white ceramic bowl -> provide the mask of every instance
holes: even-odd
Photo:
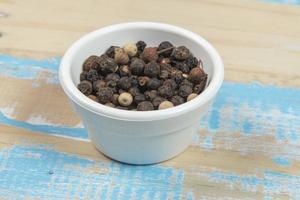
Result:
[[[191,141],[192,137],[196,133],[199,122],[201,116],[206,113],[210,106],[223,81],[224,72],[222,62],[218,53],[208,42],[198,35],[187,30],[174,26],[160,23],[140,22],[113,25],[99,29],[84,36],[73,44],[67,51],[62,59],[59,71],[59,77],[61,85],[64,91],[70,99],[77,113],[81,118],[86,129],[94,145],[102,152],[109,157],[122,162],[133,164],[148,164],[160,162],[172,158],[187,148]],[[156,46],[162,41],[168,40],[176,46],[183,45],[188,47],[195,56],[202,59],[205,71],[208,73],[208,79],[209,85],[198,97],[188,102],[170,109],[143,112],[141,111],[130,111],[122,110],[105,106],[93,101],[80,92],[76,87],[79,82],[79,75],[82,70],[82,64],[87,57],[93,54],[100,55],[111,45],[117,45],[121,46],[128,42],[135,42],[139,40],[144,40],[150,46]]]

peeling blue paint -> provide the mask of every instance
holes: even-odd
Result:
[[[103,200],[108,199],[142,199],[143,196],[146,199],[152,199],[154,195],[160,200],[165,200],[168,195],[172,195],[174,200],[181,200],[184,175],[182,170],[157,165],[147,166],[134,166],[122,164],[115,162],[97,162],[80,157],[63,153],[57,152],[46,147],[37,147],[15,146],[12,148],[0,149],[0,198],[19,199],[99,199]]]

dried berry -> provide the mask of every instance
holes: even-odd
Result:
[[[87,71],[84,71],[80,73],[80,81],[86,80],[87,78]]]
[[[114,105],[118,105],[118,100],[119,94],[113,94],[111,101]]]
[[[169,101],[165,101],[161,102],[161,103],[158,108],[160,110],[169,108],[174,107],[173,103]]]
[[[128,91],[132,96],[136,96],[136,95],[140,94],[140,91],[138,87],[131,87]]]
[[[145,94],[146,100],[152,101],[150,100],[153,100],[156,96],[157,98],[158,93],[157,90],[149,90],[151,91],[147,91],[143,94]]]
[[[145,64],[143,60],[136,58],[134,59],[132,59],[132,61],[130,65],[130,69],[132,74],[137,75],[142,75],[144,70]]]
[[[151,78],[148,82],[147,84],[147,88],[150,90],[155,90],[161,85],[161,81],[159,79],[155,78]]]
[[[180,46],[176,48],[175,48],[172,53],[171,56],[175,58],[177,60],[183,60],[187,59],[190,55],[190,53],[189,49],[184,46]]]
[[[134,103],[137,104],[142,103],[140,102],[146,101],[145,95],[143,94],[139,94],[135,96],[134,99]]]
[[[176,88],[178,87],[176,82],[172,79],[168,79],[164,81],[163,84],[164,85],[168,85],[174,90],[178,89]]]
[[[141,76],[137,78],[139,79],[138,80],[139,86],[143,87],[147,85],[147,84],[150,79],[149,77],[145,76]]]
[[[153,47],[148,47],[144,49],[141,55],[141,59],[142,59],[146,62],[156,61],[158,59],[157,48]]]
[[[179,84],[182,85],[187,85],[191,87],[195,86],[194,85],[194,84],[186,79],[185,79]]]
[[[162,97],[158,96],[156,97],[152,100],[152,102],[153,106],[157,109],[160,104],[162,103],[160,102],[166,101],[166,99]]]
[[[115,50],[114,61],[118,64],[123,64],[123,65],[128,63],[129,61],[129,57],[127,53],[121,48],[115,48]]]
[[[174,91],[170,85],[163,85],[159,87],[158,90],[159,95],[165,98],[171,98],[169,97],[173,96]]]
[[[128,43],[126,44],[125,44],[123,48],[125,52],[126,53],[131,57],[135,56],[137,53],[137,48],[136,44],[132,43]]]
[[[178,95],[174,95],[176,96],[172,96],[170,100],[174,105],[175,106],[177,106],[184,103],[185,102],[184,98]]]
[[[108,87],[102,87],[102,89],[101,87],[97,93],[98,98],[99,102],[103,104],[107,103],[111,101],[113,95],[113,91],[112,88]]]
[[[89,57],[84,61],[83,66],[83,70],[85,71],[89,71],[91,69],[97,69],[99,66],[98,61],[99,57],[95,55],[93,55]]]
[[[97,103],[98,99],[95,95],[88,95],[88,97],[94,101],[96,101]]]
[[[117,46],[112,46],[108,48],[105,53],[108,57],[113,58],[114,58],[115,52],[115,48],[120,48]]]
[[[113,80],[112,80],[108,80],[110,81],[106,82],[106,86],[112,88],[114,93],[115,91],[116,93],[117,81]]]
[[[193,88],[188,85],[183,85],[179,87],[178,94],[179,95],[184,98],[185,98],[193,92]]]
[[[207,76],[205,79],[200,82],[200,84],[195,85],[193,89],[194,91],[194,93],[200,94],[205,88],[207,80]]]
[[[187,101],[189,101],[193,99],[199,95],[195,93],[191,93],[187,98]]]
[[[173,69],[170,74],[170,77],[178,84],[182,83],[181,82],[184,78],[181,71],[179,70]]]
[[[108,74],[105,79],[105,81],[109,81],[114,80],[112,81],[117,81],[121,78],[120,77],[119,75],[115,73],[110,73],[112,74]]]
[[[174,47],[170,42],[166,41],[165,41],[161,43],[160,43],[157,50],[163,53],[160,54],[164,56],[166,57],[169,57],[171,54],[173,50],[173,46]],[[164,50],[166,51],[163,51]]]
[[[136,44],[138,51],[139,54],[141,54],[147,45],[144,41],[138,41]]]
[[[94,92],[98,92],[98,91],[101,87],[105,87],[106,86],[106,82],[103,80],[98,80],[94,82],[93,83],[93,90]]]
[[[120,76],[130,76],[131,74],[130,70],[128,66],[129,65],[124,65],[120,67],[119,68],[119,72]]]
[[[138,81],[138,77],[134,75],[131,75],[129,78],[131,82],[132,87],[137,87],[139,85]]]
[[[185,62],[190,69],[191,69],[197,66],[198,64],[198,59],[196,57],[192,56],[191,56],[187,58]]]
[[[127,77],[121,77],[118,82],[118,87],[122,89],[127,90],[131,87],[131,80]]]
[[[154,61],[152,61],[145,65],[144,72],[145,75],[150,77],[154,77],[158,76],[160,72],[160,68],[159,64]]]
[[[86,95],[90,95],[92,92],[92,86],[91,82],[85,80],[83,81],[78,84],[78,88],[82,93]]]
[[[132,101],[133,103],[133,98],[131,94],[127,92],[123,92],[125,93],[121,93],[118,98],[118,100],[119,104],[123,106],[127,106],[131,105]]]
[[[198,84],[207,76],[203,70],[203,69],[200,68],[200,67],[196,67],[192,69],[189,74],[189,80],[194,83],[197,84]]]
[[[93,82],[99,79],[99,78],[97,70],[93,69],[90,69],[87,74],[87,75],[86,79],[91,82]]]
[[[159,73],[159,78],[162,79],[168,79],[169,77],[169,72],[166,70],[161,70],[160,75]]]
[[[176,68],[180,70],[184,73],[189,73],[190,69],[188,65],[184,62],[179,62],[176,64]]]
[[[140,103],[137,105],[137,110],[140,111],[149,111],[154,110],[153,104],[149,101],[144,101]]]
[[[100,72],[104,75],[111,73],[113,73],[117,71],[118,70],[118,66],[113,59],[107,56],[103,55],[98,59],[98,60],[100,67]]]

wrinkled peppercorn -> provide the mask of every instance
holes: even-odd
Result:
[[[158,76],[160,72],[160,68],[159,64],[154,61],[152,61],[145,65],[144,72],[145,75],[150,77],[154,77]]]
[[[91,82],[95,81],[99,79],[98,72],[94,69],[90,69],[87,74],[87,75],[86,79]]]
[[[158,91],[159,95],[165,98],[170,98],[172,95],[173,97],[174,91],[171,86],[167,84],[168,85],[163,85],[158,88]]]
[[[121,77],[118,82],[119,89],[120,88],[126,90],[128,90],[131,86],[131,80],[127,77]]]
[[[158,59],[157,48],[153,47],[148,47],[144,49],[140,57],[146,62],[156,61]]]
[[[169,77],[169,72],[166,70],[161,70],[160,75],[159,73],[159,78],[165,80],[163,79],[168,79]]]
[[[132,87],[137,87],[139,83],[138,82],[138,77],[134,75],[131,75],[129,78],[131,82]]]
[[[164,85],[168,85],[174,90],[176,90],[178,86],[176,82],[172,79],[168,79],[164,81],[163,84]]]
[[[114,105],[118,105],[118,100],[119,94],[113,94],[111,101]]]
[[[185,98],[193,92],[193,88],[188,85],[183,85],[179,87],[178,94],[179,95],[184,98]]]
[[[182,83],[181,82],[184,78],[182,72],[178,70],[173,69],[170,74],[170,77],[178,84]]]
[[[120,78],[120,76],[119,75],[115,73],[110,73],[112,74],[108,74],[105,79],[105,81],[112,81],[110,80],[114,81],[118,81]]]
[[[149,101],[144,101],[140,103],[137,105],[137,110],[140,111],[147,111],[154,110],[153,104]]]
[[[124,65],[120,67],[119,68],[119,72],[120,76],[130,76],[131,72],[128,66],[129,65]]]
[[[118,84],[117,85],[117,81],[113,80],[110,80],[106,82],[106,86],[112,88],[115,93],[117,89],[116,88]]]
[[[172,53],[171,56],[173,57],[177,60],[183,60],[187,59],[190,55],[190,53],[189,49],[188,49],[184,46],[178,46],[180,47],[175,48]]]
[[[185,62],[190,69],[191,69],[197,66],[198,64],[198,59],[195,57],[191,56],[187,58]]]
[[[115,63],[115,61],[111,58],[107,56],[100,56],[100,58],[98,60],[100,67],[100,72],[104,75],[111,73],[113,73],[117,71],[118,67],[117,63]]]
[[[188,65],[184,62],[179,62],[176,64],[176,68],[180,70],[184,73],[189,73],[190,69]]]
[[[196,67],[192,69],[189,74],[189,80],[194,83],[197,84],[199,84],[204,78],[205,80],[206,75],[204,71],[199,67]]]
[[[176,96],[172,96],[170,100],[174,105],[175,106],[182,104],[185,102],[184,98],[178,95],[174,95]]]
[[[162,53],[160,54],[166,57],[169,57],[171,54],[173,50],[172,48],[173,46],[170,42],[166,41],[165,41],[161,43],[160,43],[157,50],[160,51],[167,49],[170,49],[166,51],[165,51]]]
[[[112,88],[108,87],[102,87],[102,89],[101,87],[97,93],[98,98],[99,102],[103,104],[107,103],[111,101],[113,95],[113,91]]]
[[[125,44],[123,48],[125,52],[126,53],[131,57],[135,56],[136,55],[138,50],[136,44],[132,43],[128,43],[126,44]]]
[[[142,103],[140,102],[146,101],[146,98],[144,94],[139,94],[135,96],[134,97],[134,103],[137,104]]]
[[[96,80],[98,81],[94,81],[93,84],[93,91],[96,93],[101,87],[105,87],[106,86],[106,82],[103,80]]]
[[[127,53],[121,48],[115,48],[114,54],[115,53],[114,57],[114,61],[118,64],[127,64],[129,61],[129,57]]]
[[[195,86],[194,85],[193,83],[186,79],[185,79],[179,84],[182,85],[187,85],[191,87]]]
[[[158,95],[158,91],[156,90],[149,90],[151,91],[147,91],[143,94],[145,94],[146,100],[152,101],[150,100],[152,100]]]
[[[105,53],[108,57],[113,58],[114,58],[115,52],[115,48],[120,48],[116,46],[112,46],[108,48]]]
[[[159,79],[155,78],[152,78],[148,81],[147,86],[148,90],[155,90],[161,85],[161,81]]]
[[[98,61],[99,57],[95,55],[93,55],[89,57],[84,61],[83,66],[83,70],[85,71],[89,71],[91,69],[98,69],[99,66]]]
[[[147,45],[144,41],[138,41],[136,44],[138,52],[138,54],[141,54]]]
[[[91,82],[85,80],[81,82],[78,84],[78,89],[84,94],[88,96],[89,95],[92,93],[92,86]]]
[[[84,71],[80,73],[80,81],[86,80],[87,78],[87,71]]]
[[[195,93],[200,94],[205,88],[207,79],[206,78],[201,82],[200,83],[200,84],[195,85],[193,89]]]
[[[130,65],[130,69],[132,74],[137,75],[142,75],[144,70],[145,64],[143,60],[136,58],[134,59],[132,59],[132,61]]]
[[[162,102],[168,100],[164,98],[159,96],[156,96],[152,101],[153,106],[157,109],[158,107],[161,103]]]
[[[141,93],[140,92],[140,91],[138,87],[131,87],[128,91],[133,97]]]

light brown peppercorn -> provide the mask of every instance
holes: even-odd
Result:
[[[96,101],[97,103],[98,99],[95,95],[88,95],[88,97],[94,101]]]
[[[115,52],[114,59],[117,64],[123,64],[123,65],[128,63],[129,61],[129,57],[128,55],[123,49],[119,48],[115,48]]]
[[[175,48],[172,53],[171,56],[173,57],[177,60],[183,60],[187,59],[190,55],[190,53],[189,49],[188,49],[184,46],[178,46],[180,47]]]
[[[193,99],[199,95],[195,93],[191,93],[187,98],[187,101],[189,101]]]
[[[189,80],[194,83],[197,84],[199,84],[203,79],[203,77],[204,79],[206,75],[204,71],[200,67],[196,67],[192,69],[189,74]]]
[[[93,84],[93,91],[96,92],[102,87],[105,87],[106,86],[106,82],[103,80],[96,80],[98,81],[94,81]]]
[[[118,105],[118,100],[119,94],[113,94],[112,99],[113,100],[111,100],[113,104]]]
[[[106,87],[102,87],[102,89],[101,87],[97,93],[98,98],[99,102],[103,104],[107,103],[111,101],[113,95],[113,91],[112,88]]]
[[[146,85],[150,79],[149,77],[145,76],[141,76],[137,78],[139,79],[138,80],[139,86],[144,87],[142,86],[146,86]]]
[[[100,71],[102,75],[106,75],[107,74],[116,72],[118,70],[118,66],[116,62],[111,58],[105,55],[102,55],[98,60],[98,62],[100,66],[100,70],[98,70],[99,73]]]
[[[125,93],[121,93],[118,98],[118,100],[119,104],[123,106],[127,106],[131,105],[132,101],[133,103],[133,98],[131,94],[127,92],[123,92]]]
[[[160,110],[169,108],[174,107],[173,103],[169,101],[165,101],[161,102],[158,108]]]
[[[114,108],[116,107],[116,105],[110,102],[106,103],[103,105],[108,106]]]
[[[155,47],[149,47],[145,48],[141,55],[141,59],[142,59],[146,62],[156,61],[158,59],[157,48]]]
[[[157,110],[158,106],[162,103],[161,102],[168,100],[162,97],[158,96],[156,97],[152,100],[153,107],[154,106]]]
[[[177,106],[184,103],[185,102],[184,98],[178,95],[174,95],[176,96],[172,96],[170,100],[174,105],[175,106]]]
[[[130,76],[131,74],[130,70],[128,65],[124,65],[120,67],[119,68],[119,72],[120,76]]]
[[[140,111],[147,111],[154,110],[153,104],[149,101],[144,101],[140,103],[137,105],[137,110]]]
[[[123,48],[125,52],[126,53],[131,57],[135,56],[137,53],[137,48],[136,44],[132,43],[128,43],[126,44],[125,44]]]

